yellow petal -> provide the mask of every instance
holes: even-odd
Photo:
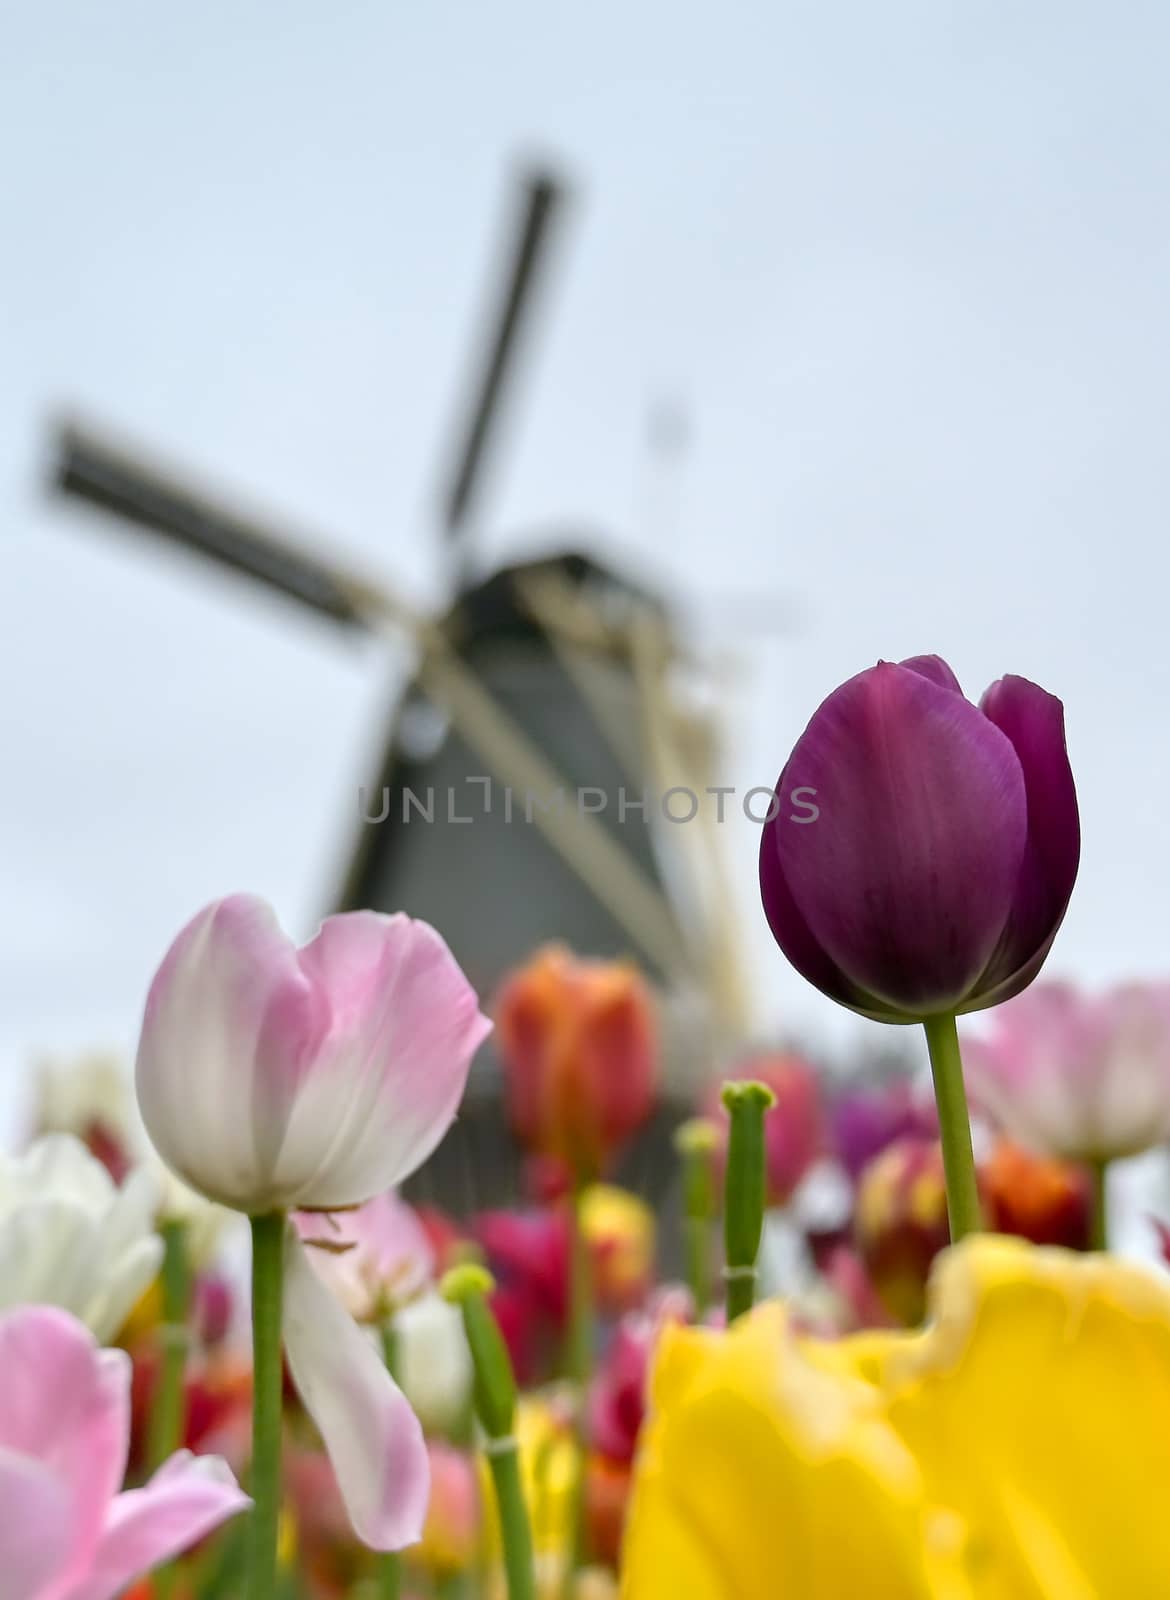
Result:
[[[888,1349],[884,1364],[889,1418],[922,1468],[928,1495],[937,1505],[959,1509],[971,1530],[971,1557],[978,1560],[978,1600],[1128,1600],[1170,1592],[1170,1518],[1155,1507],[1170,1481],[1170,1288],[1150,1271],[1109,1258],[1038,1249],[1018,1241],[985,1237],[969,1241],[942,1256],[930,1290],[935,1323],[923,1337]]]
[[[825,1373],[859,1380],[875,1388],[884,1387],[886,1373],[891,1363],[897,1360],[907,1348],[916,1345],[921,1337],[900,1331],[868,1330],[839,1339],[805,1339],[800,1342],[801,1354],[812,1364]]]
[[[635,1600],[835,1600],[864,1595],[867,1600],[918,1600],[965,1595],[966,1589],[932,1573],[935,1564],[952,1569],[963,1537],[934,1538],[926,1520],[920,1476],[912,1456],[881,1414],[882,1396],[864,1376],[812,1362],[789,1333],[781,1307],[767,1303],[725,1333],[677,1328],[664,1330],[652,1384],[651,1411],[641,1445],[623,1561],[623,1597]]]

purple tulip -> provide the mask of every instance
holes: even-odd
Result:
[[[897,1078],[885,1084],[847,1090],[834,1105],[831,1116],[833,1150],[849,1175],[855,1182],[866,1166],[891,1144],[906,1138],[935,1139],[938,1133],[937,1113],[933,1101],[923,1096],[908,1079]]]
[[[938,656],[924,656],[863,671],[833,692],[813,716],[781,775],[761,845],[761,896],[774,937],[797,970],[831,999],[874,1019],[898,1024],[981,1009],[1018,994],[1038,974],[1067,907],[1079,862],[1079,825],[1075,789],[1065,747],[1062,703],[1018,675],[997,680],[976,707],[965,698],[951,668]]]

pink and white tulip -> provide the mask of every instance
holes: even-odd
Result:
[[[1129,983],[1098,996],[1088,996],[1065,982],[1040,983],[991,1013],[989,1033],[964,1040],[965,1075],[972,1103],[1021,1144],[1046,1155],[1095,1163],[1134,1155],[1170,1139],[1170,984]]]
[[[148,995],[137,1061],[137,1095],[148,1133],[162,1157],[185,1182],[210,1198],[254,1217],[297,1210],[342,1211],[396,1186],[430,1155],[455,1117],[473,1055],[491,1027],[445,942],[430,926],[405,916],[358,912],[327,918],[315,938],[298,950],[264,901],[240,894],[209,905],[184,928],[165,957]],[[285,1352],[296,1387],[325,1440],[357,1536],[376,1549],[395,1549],[418,1539],[425,1515],[429,1478],[423,1430],[368,1339],[317,1276],[291,1221],[285,1239],[283,1320]]]
[[[179,933],[151,984],[135,1070],[139,1103],[149,1136],[163,1158],[190,1186],[221,1204],[252,1215],[300,1209],[331,1210],[352,1206],[395,1186],[430,1155],[453,1120],[465,1087],[471,1057],[490,1029],[472,990],[443,940],[430,926],[405,916],[358,912],[327,918],[314,939],[300,949],[284,934],[266,902],[238,894],[208,906]]]
[[[120,1493],[126,1466],[130,1424],[130,1358],[121,1350],[102,1350],[90,1332],[72,1316],[54,1307],[26,1306],[0,1317],[0,1584],[4,1600],[114,1600],[133,1579],[190,1547],[250,1503],[221,1458],[176,1453],[143,1488]]]

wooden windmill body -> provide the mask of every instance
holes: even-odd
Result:
[[[599,561],[588,540],[550,541],[550,554],[472,578],[465,552],[469,514],[559,198],[559,186],[543,173],[528,181],[517,239],[447,497],[444,524],[455,570],[452,602],[438,615],[422,615],[382,583],[237,512],[88,428],[70,425],[61,432],[54,484],[144,531],[171,538],[346,627],[407,638],[414,664],[345,826],[353,833],[347,867],[328,909],[405,909],[437,926],[486,1000],[506,971],[548,940],[561,940],[583,955],[635,958],[660,990],[667,1045],[667,1108],[660,1127],[630,1160],[642,1188],[660,1188],[667,1128],[690,1101],[716,1050],[734,1040],[745,1024],[733,917],[708,804],[682,822],[688,799],[716,783],[717,727],[680,700],[674,682],[685,651],[662,597]],[[457,1209],[509,1197],[516,1187],[515,1160],[499,1108],[498,1072],[489,1050],[482,1052],[458,1126],[418,1180],[418,1189]],[[673,790],[673,814],[662,805]]]

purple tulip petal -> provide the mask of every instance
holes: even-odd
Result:
[[[915,672],[942,688],[951,690],[962,695],[962,689],[956,676],[946,661],[940,656],[931,654],[907,658],[898,664],[902,667]]]
[[[923,1015],[957,1007],[986,968],[1003,932],[1017,886],[1027,835],[1027,808],[1022,770],[1009,739],[970,702],[915,670],[882,662],[835,690],[815,714],[785,769],[784,794],[811,789],[821,814],[812,824],[794,822],[786,803],[769,825],[783,881],[811,939],[851,984],[899,1011]]]
[[[1027,799],[1027,842],[1016,892],[1002,938],[979,984],[971,1010],[997,1004],[1020,992],[1038,974],[1062,920],[1077,876],[1080,845],[1079,817],[1075,787],[1065,744],[1063,706],[1061,701],[1027,679],[1012,675],[998,680],[984,694],[980,709],[1011,741],[1022,769]]]
[[[762,832],[760,856],[760,878],[762,903],[772,934],[790,962],[803,977],[829,998],[851,1009],[861,1009],[862,996],[826,954],[809,929],[788,888],[780,863],[774,823],[766,823]],[[790,793],[785,774],[781,774],[774,793],[781,795]]]

